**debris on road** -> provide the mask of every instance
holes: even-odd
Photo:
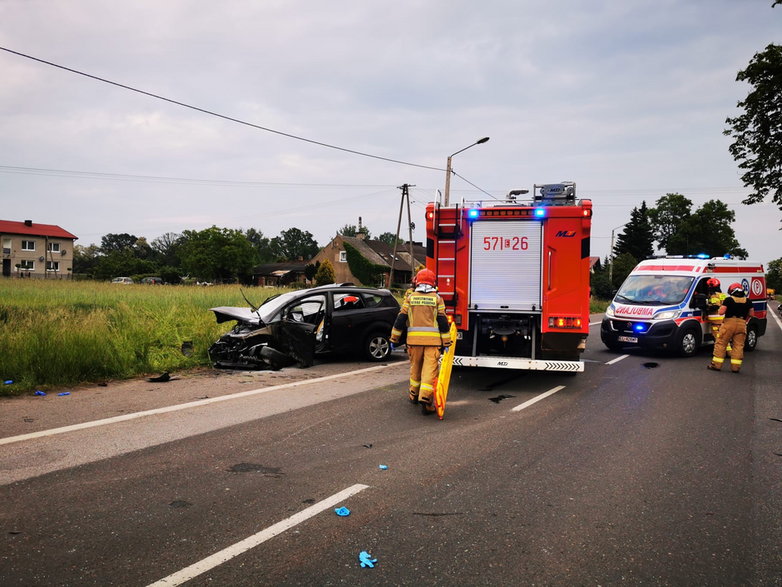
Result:
[[[148,378],[149,383],[150,382],[167,382],[171,380],[171,377],[169,372],[164,372],[164,373],[156,377],[152,377]]]
[[[377,562],[377,558],[372,558],[370,554],[366,551],[361,551],[358,556],[360,563],[361,568],[373,568]]]
[[[339,507],[334,510],[337,515],[342,517],[349,516],[351,512],[348,508],[344,507]]]

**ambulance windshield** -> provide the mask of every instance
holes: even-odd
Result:
[[[621,303],[661,305],[677,304],[683,301],[689,291],[693,281],[694,277],[651,274],[632,274],[627,278],[618,292],[615,299]]]

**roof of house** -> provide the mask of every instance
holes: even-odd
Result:
[[[280,276],[292,271],[303,272],[308,262],[304,261],[298,261],[294,262],[286,262],[263,264],[253,267],[253,274],[261,276],[272,275]]]
[[[382,241],[378,240],[366,240],[355,237],[350,237],[342,236],[343,240],[358,250],[361,255],[372,263],[379,265],[391,266],[392,257],[394,252],[393,247]],[[411,270],[411,266],[409,250],[409,245],[405,244],[401,244],[397,246],[396,255],[394,266],[394,271],[404,271]],[[424,264],[426,256],[426,248],[419,244],[413,243],[413,254],[415,261],[413,265]]]
[[[0,220],[0,234],[15,234],[50,237],[69,239],[77,239],[78,237],[56,225],[44,224],[38,223]]]

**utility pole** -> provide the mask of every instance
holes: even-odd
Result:
[[[409,237],[408,241],[411,267],[411,277],[415,270],[415,259],[413,255],[413,247],[412,236],[413,224],[411,220],[411,213],[409,197],[409,188],[416,186],[405,183],[397,188],[402,190],[396,235],[393,250],[391,262],[391,267],[388,286],[390,290],[393,280],[398,242],[400,239],[400,234],[402,215],[406,203],[407,209],[408,229]]]

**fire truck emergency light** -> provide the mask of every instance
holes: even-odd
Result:
[[[545,216],[546,212],[547,211],[543,208],[536,208],[534,212],[534,216],[541,218]]]
[[[470,209],[467,213],[468,218],[473,219],[477,218],[481,212],[477,209]]]

